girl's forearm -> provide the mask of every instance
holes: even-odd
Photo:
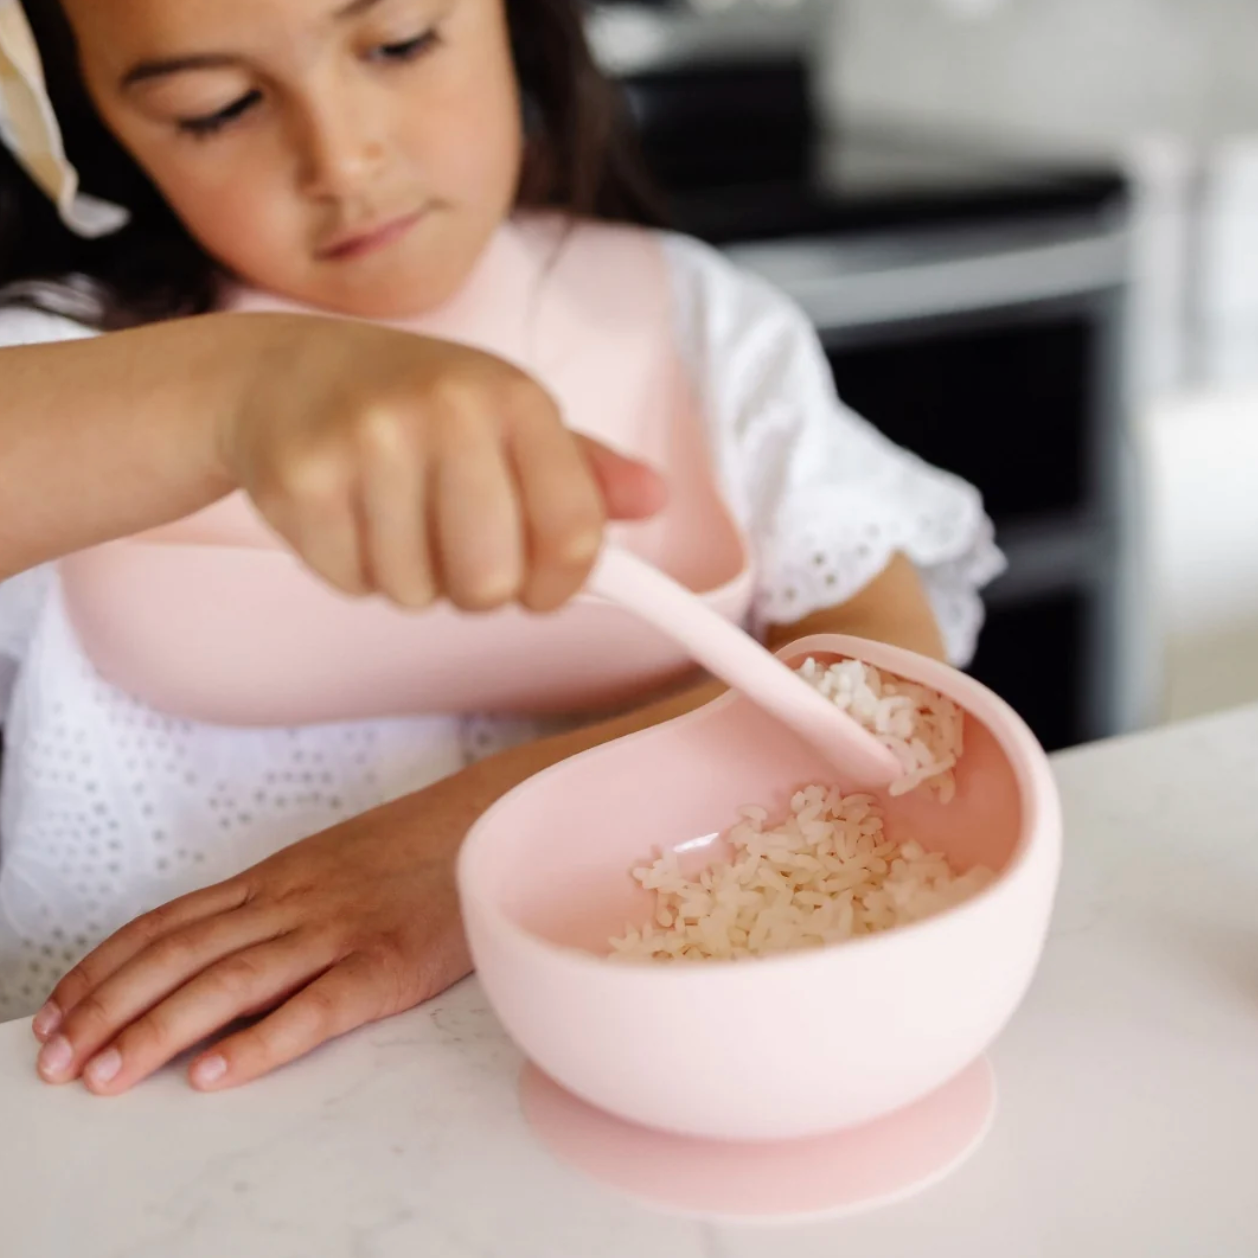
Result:
[[[234,488],[218,446],[226,415],[238,404],[250,371],[259,371],[261,318],[211,315],[80,341],[0,349],[0,579],[55,557],[178,519],[214,502]]]
[[[466,815],[469,827],[484,812],[515,787],[551,766],[593,748],[668,721],[700,707],[718,697],[726,688],[720,683],[709,681],[617,717],[559,735],[548,737],[503,752],[462,771],[460,786],[467,804]]]
[[[775,649],[806,636],[821,633],[836,633],[885,642],[946,662],[947,654],[940,628],[915,565],[904,555],[896,554],[881,575],[854,597],[842,605],[819,612],[789,626],[775,626],[769,633],[770,645]]]

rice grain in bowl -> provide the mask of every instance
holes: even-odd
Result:
[[[728,855],[720,831],[749,800],[782,817],[799,788],[835,778],[818,755],[740,697],[730,695],[688,716],[566,761],[517,788],[481,819],[466,842],[458,870],[465,920],[480,979],[505,1028],[536,1065],[579,1097],[622,1118],[680,1134],[733,1139],[778,1139],[814,1134],[866,1123],[925,1096],[960,1072],[990,1045],[1019,1004],[1039,960],[1057,880],[1061,834],[1057,795],[1044,754],[1019,718],[991,692],[947,666],[880,644],[829,636],[806,640],[782,654],[797,666],[806,658],[854,657],[945,694],[965,711],[966,750],[956,769],[956,797],[945,806],[927,789],[883,801],[889,832],[904,830],[963,870],[984,864],[996,872],[991,884],[965,902],[917,923],[838,944],[738,962],[691,965],[631,965],[608,958],[608,939],[653,914],[653,894],[625,876],[652,847],[674,853],[688,877]]]
[[[632,875],[657,898],[652,919],[609,941],[615,958],[630,961],[734,960],[835,943],[909,924],[962,902],[988,885],[995,875],[983,865],[959,873],[942,853],[926,851],[909,833],[889,834],[883,809],[874,795],[844,795],[838,788],[812,784],[791,796],[789,815],[774,825],[762,806],[743,807],[726,840],[732,854],[687,878],[674,851],[632,871]],[[933,690],[886,675],[858,659],[823,665],[810,656],[796,671],[896,753],[904,773],[889,787],[892,798],[920,789],[932,790],[942,804],[955,798],[955,769],[964,749],[964,716],[954,702]]]

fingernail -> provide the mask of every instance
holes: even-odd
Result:
[[[53,1034],[61,1024],[63,1016],[61,1009],[55,1002],[49,1000],[36,1015],[33,1022],[33,1030],[35,1035],[42,1040]]]
[[[90,1061],[84,1072],[88,1082],[94,1086],[102,1087],[108,1085],[120,1072],[122,1065],[122,1058],[117,1049],[110,1048]]]
[[[71,1044],[64,1036],[57,1036],[45,1045],[38,1057],[38,1068],[41,1074],[48,1078],[57,1079],[61,1077],[68,1071],[74,1056]]]
[[[226,1075],[228,1067],[225,1059],[218,1055],[214,1055],[201,1060],[194,1065],[191,1071],[191,1081],[195,1087],[202,1088],[211,1087]]]

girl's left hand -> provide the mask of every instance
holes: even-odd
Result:
[[[121,1094],[177,1056],[241,1018],[273,1012],[199,1054],[188,1069],[191,1086],[204,1091],[225,1089],[251,1081],[351,1029],[413,1007],[465,977],[472,970],[459,913],[454,870],[457,851],[474,816],[457,776],[292,846],[235,878],[179,899],[132,922],[94,951],[62,980],[34,1024],[43,1045],[37,1069],[47,1083],[67,1083],[79,1077],[100,1096]]]

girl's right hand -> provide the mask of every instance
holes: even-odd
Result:
[[[465,611],[485,611],[516,601],[535,611],[552,611],[580,590],[598,553],[606,520],[647,518],[663,507],[664,487],[654,472],[566,429],[555,402],[540,385],[512,365],[473,349],[367,324],[308,317],[234,316],[256,322],[256,352],[219,430],[219,456],[230,479],[248,492],[267,521],[321,577],[351,596],[379,593],[405,608],[423,608],[443,596]]]

